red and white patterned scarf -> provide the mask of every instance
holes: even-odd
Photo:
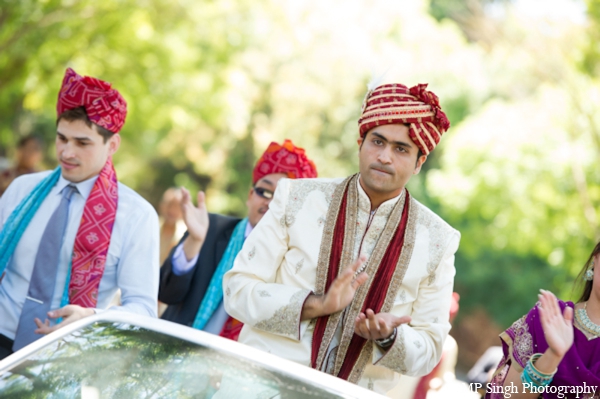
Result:
[[[100,173],[86,201],[80,225],[76,235],[72,258],[71,278],[69,284],[69,303],[79,305],[83,307],[96,307],[98,296],[98,288],[103,275],[118,205],[118,186],[116,173],[111,158],[109,158]]]

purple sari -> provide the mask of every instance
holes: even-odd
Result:
[[[590,399],[600,398],[600,337],[589,340],[584,333],[574,326],[574,343],[562,360],[547,392],[543,393],[540,397],[546,399],[565,398],[577,397],[573,390],[578,387],[588,393],[579,393],[579,398]],[[500,335],[502,342],[504,355],[487,390],[486,399],[497,399],[504,398],[500,388],[504,383],[509,367],[516,368],[517,371],[522,372],[529,358],[536,353],[544,353],[548,347],[542,327],[538,311],[538,304],[529,313],[518,320],[509,328]],[[562,312],[566,306],[574,308],[573,303],[558,301]],[[518,390],[522,391],[520,381]],[[596,388],[594,396],[592,388]]]

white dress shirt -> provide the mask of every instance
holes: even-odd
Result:
[[[113,308],[149,316],[156,317],[159,276],[159,231],[157,214],[151,205],[139,195],[125,185],[118,183],[118,206],[103,276],[99,285],[97,309],[106,309],[118,288],[121,289],[121,305]],[[39,208],[21,237],[7,266],[5,275],[0,284],[0,333],[9,338],[14,339],[22,307],[27,294],[37,252],[43,233],[50,218],[60,202],[62,189],[69,184],[76,186],[78,191],[71,198],[67,226],[59,257],[59,265],[51,309],[59,309],[65,285],[77,231],[79,227],[85,203],[95,183],[97,176],[78,183],[71,183],[61,176]],[[11,213],[39,182],[52,172],[48,171],[21,176],[15,180],[0,199],[0,230],[4,226]]]

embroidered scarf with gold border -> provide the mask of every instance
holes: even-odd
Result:
[[[340,321],[342,322],[342,336],[335,357],[335,364],[332,374],[355,383],[359,380],[372,354],[372,345],[367,345],[368,341],[354,333],[354,321],[358,314],[370,308],[376,313],[390,311],[407,269],[412,253],[416,231],[417,206],[413,203],[407,190],[395,205],[370,257],[367,261],[365,271],[370,277],[357,291],[353,300],[345,310],[317,319],[312,342],[311,367],[320,370]],[[316,294],[321,295],[327,291],[333,281],[352,261],[356,233],[358,201],[357,174],[345,179],[336,189],[328,212],[318,260]]]

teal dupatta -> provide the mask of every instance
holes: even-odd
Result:
[[[61,173],[60,167],[57,167],[54,171],[37,184],[34,188],[19,204],[10,215],[0,233],[0,276],[3,274],[14,251],[21,237],[44,200],[58,181]]]
[[[58,181],[61,174],[61,168],[57,167],[46,177],[37,184],[34,188],[19,204],[10,215],[0,233],[0,277],[3,275],[16,247],[29,224],[41,205]],[[69,304],[69,286],[71,270],[71,264],[69,264],[65,286],[61,300],[60,308]],[[57,320],[58,324],[62,318]]]
[[[235,258],[242,248],[245,238],[245,233],[248,219],[244,218],[236,225],[223,256],[220,261],[215,272],[212,277],[209,286],[200,306],[192,326],[194,328],[202,330],[206,325],[221,302],[223,298],[223,288],[222,286],[224,274],[232,268]]]

